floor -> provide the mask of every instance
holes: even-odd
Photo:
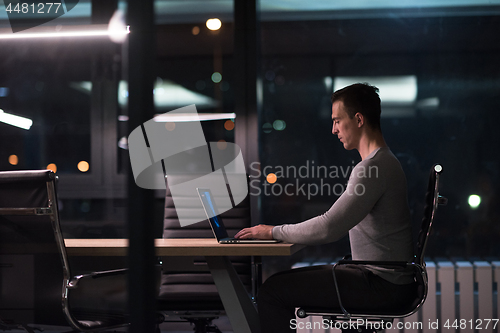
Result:
[[[193,332],[194,326],[191,326],[191,324],[184,322],[166,322],[162,324],[161,323],[160,328],[161,332],[176,333],[182,333]],[[232,333],[231,325],[227,316],[223,316],[219,318],[214,320],[212,324],[218,327],[221,332],[225,333]]]
[[[193,326],[186,322],[169,321],[164,323],[160,324],[160,329],[162,333],[193,333]],[[63,333],[71,331],[70,327],[59,326],[35,325],[28,325],[38,329],[34,329],[35,333],[41,332],[46,333]],[[223,316],[213,321],[213,324],[217,326],[223,333],[232,333],[232,329],[227,317]],[[4,331],[10,333],[26,333],[27,331],[22,329],[18,329],[4,330],[0,326],[0,332]],[[127,328],[118,329],[107,331],[110,332],[128,332]]]

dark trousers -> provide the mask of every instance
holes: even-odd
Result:
[[[260,289],[257,300],[261,327],[261,333],[295,332],[291,320],[295,318],[295,307],[326,307],[334,309],[340,309],[334,283],[331,265],[323,265],[294,269],[278,273],[267,279]],[[360,308],[381,310],[385,308],[392,309],[411,301],[415,296],[416,284],[402,285],[393,284],[358,265],[344,265],[336,267],[335,273],[343,306],[347,310]]]

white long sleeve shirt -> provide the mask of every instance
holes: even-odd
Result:
[[[346,190],[326,213],[297,224],[287,224],[274,227],[272,232],[275,239],[297,244],[317,245],[337,241],[349,232],[352,260],[398,261],[413,261],[413,247],[411,221],[407,198],[407,191],[406,178],[399,162],[387,146],[373,151],[369,156],[355,166],[351,173]],[[413,282],[412,274],[401,270],[368,266],[372,272],[393,283],[404,284]]]

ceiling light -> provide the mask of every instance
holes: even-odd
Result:
[[[10,33],[6,32],[4,33],[0,33],[0,39],[26,39],[35,38],[80,37],[94,37],[107,36],[115,38],[120,36],[124,36],[130,33],[130,27],[126,26],[124,29],[110,28],[106,25],[88,25],[84,26],[77,26],[71,27],[71,30],[63,31],[47,31],[47,29],[39,30],[41,29],[29,29],[30,32]]]
[[[154,101],[156,109],[159,110],[178,108],[188,105],[195,104],[199,109],[216,107],[219,104],[214,99],[187,89],[180,85],[168,80],[157,80],[153,89],[157,91],[154,95]],[[119,82],[118,93],[118,101],[121,107],[125,107],[128,102],[128,82],[123,80]],[[71,82],[69,87],[90,95],[92,88],[92,83],[88,81],[83,81],[79,82]],[[120,121],[125,121],[123,117]]]
[[[159,110],[169,109],[182,107],[186,105],[196,104],[197,108],[212,108],[217,106],[217,101],[207,96],[197,93],[171,81],[167,80],[156,80],[154,88],[157,92],[154,96],[155,107]],[[118,101],[121,106],[127,105],[128,97],[128,83],[125,81],[120,81],[119,86],[119,92]]]
[[[474,195],[470,195],[468,199],[468,203],[472,209],[474,209],[478,208],[481,202],[481,197],[477,195],[473,194]]]
[[[206,25],[208,29],[213,31],[218,30],[220,29],[222,24],[220,20],[217,18],[212,18],[206,21]]]
[[[168,113],[166,114],[159,115],[153,118],[155,122],[179,122],[202,121],[219,120],[226,119],[236,119],[236,113],[204,113],[200,114],[182,113],[176,113],[172,114]]]
[[[371,85],[376,86],[379,90],[379,94],[382,104],[392,103],[403,104],[412,104],[416,101],[417,93],[417,78],[413,75],[409,75],[405,76],[385,76],[363,77],[336,77],[334,80],[334,91],[355,83],[362,83],[366,82]]]
[[[30,119],[23,117],[7,113],[0,109],[0,122],[2,122],[21,128],[28,130],[29,130],[33,123],[34,122]]]
[[[123,11],[119,9],[115,11],[115,12],[109,22],[108,27],[108,31],[109,37],[113,42],[118,43],[123,43],[126,39],[129,32],[129,27],[125,23],[125,15]],[[123,33],[125,31],[128,33]]]

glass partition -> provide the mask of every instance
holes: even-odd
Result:
[[[423,201],[429,171],[434,162],[444,166],[440,192],[449,199],[448,206],[440,207],[427,253],[430,257],[481,258],[498,255],[499,212],[494,203],[498,201],[500,156],[495,148],[500,136],[494,128],[499,92],[499,36],[495,33],[500,27],[499,7],[485,2],[419,2],[399,4],[385,1],[375,1],[368,4],[356,1],[280,3],[283,7],[261,0],[263,104],[260,116],[261,197],[264,222],[273,224],[296,223],[325,212],[342,192],[349,173],[344,172],[361,160],[357,152],[345,151],[332,132],[330,95],[333,91],[353,82],[369,82],[379,87],[382,101],[382,129],[388,144],[403,166],[408,180],[409,202],[416,233],[423,213]],[[316,262],[330,262],[348,253],[348,241],[346,237],[340,242],[308,248],[298,254],[300,260]],[[273,172],[277,177],[265,178]]]
[[[116,8],[93,8],[109,13],[104,25],[102,17],[92,17],[92,7],[90,1],[81,1],[76,4],[68,0],[65,5],[64,15],[38,26],[31,16],[24,20],[8,17],[2,3],[0,13],[0,103],[0,158],[0,170],[52,169],[59,178],[57,186],[64,232],[67,237],[107,236],[112,237],[124,237],[124,204],[119,201],[126,196],[124,177],[117,172],[116,153],[118,149],[116,137],[117,101],[116,91],[121,75],[122,44],[112,41],[108,34],[108,21]],[[1,121],[7,119],[21,119],[14,116],[25,118],[31,126],[22,129],[16,122]],[[12,32],[14,27],[22,30]]]
[[[429,169],[434,162],[443,163],[442,194],[449,198],[449,206],[441,207],[428,253],[432,257],[488,257],[498,254],[498,232],[499,155],[496,148],[500,136],[494,125],[500,87],[498,67],[500,7],[497,1],[371,1],[280,1],[260,0],[260,88],[259,138],[244,138],[259,146],[260,161],[246,161],[261,174],[252,179],[251,192],[259,196],[263,224],[295,223],[325,212],[342,192],[351,169],[360,159],[355,152],[345,151],[331,131],[330,92],[351,82],[368,81],[380,87],[383,105],[382,128],[389,146],[401,161],[408,180],[410,206],[416,230],[422,214],[423,194]],[[6,114],[28,118],[33,122],[29,131],[0,121],[0,170],[10,170],[55,167],[60,178],[59,187],[60,198],[67,209],[62,215],[68,220],[98,221],[95,225],[125,220],[125,170],[129,162],[127,149],[127,83],[122,71],[124,50],[120,44],[88,38],[59,40],[0,40],[0,108]],[[154,93],[158,115],[193,102],[201,113],[234,113],[236,86],[243,83],[236,73],[234,57],[234,1],[193,1],[155,1],[157,36],[157,77]],[[55,31],[61,27],[90,24],[109,10],[103,7],[92,12],[91,1],[83,1],[48,27]],[[348,252],[348,243],[345,239],[337,243],[307,249],[297,254],[299,260],[332,261]],[[234,142],[237,118],[202,122],[207,140]],[[10,29],[6,12],[0,10],[0,30]],[[220,29],[210,30],[206,20],[219,18]],[[158,216],[161,221],[162,193],[157,193]],[[119,1],[117,7],[126,11],[125,2]]]

